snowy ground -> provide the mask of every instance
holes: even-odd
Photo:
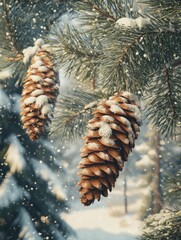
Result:
[[[71,213],[63,215],[63,218],[77,231],[77,240],[135,240],[141,231],[142,224],[140,220],[138,220],[137,213],[139,210],[141,203],[142,194],[142,190],[136,186],[134,179],[133,178],[128,181],[128,214],[126,215],[124,214],[123,193],[122,179],[118,180],[116,189],[115,189],[110,193],[108,198],[101,198],[102,201],[91,206],[87,207],[82,206],[78,201],[74,201],[72,208]]]

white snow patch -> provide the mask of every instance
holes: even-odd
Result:
[[[97,109],[98,110],[103,113],[104,113],[108,110],[106,108],[102,106],[98,106]]]
[[[32,81],[36,82],[43,81],[43,78],[39,76],[35,75],[31,75],[30,77],[32,80]]]
[[[10,145],[7,152],[6,151],[5,160],[7,162],[10,167],[10,171],[13,173],[17,172],[21,172],[25,166],[26,164],[25,160],[23,156],[23,154],[25,151],[23,147],[21,145],[19,141],[16,136],[11,136],[10,139]]]
[[[8,69],[5,69],[1,71],[0,72],[0,80],[6,80],[12,76],[13,72],[11,68],[6,68]]]
[[[102,159],[109,160],[110,158],[110,157],[107,153],[101,152],[100,151],[97,155]]]
[[[52,52],[52,46],[49,44],[43,44],[42,47],[42,49],[48,51],[48,52]]]
[[[121,114],[125,114],[124,110],[119,106],[117,105],[111,105],[110,110],[112,112],[115,114],[117,113]]]
[[[48,97],[45,95],[41,95],[36,98],[36,104],[38,108],[39,106],[39,108],[43,106],[44,104],[48,103]]]
[[[54,83],[54,79],[46,78],[43,80],[48,83]]]
[[[51,108],[50,104],[47,104],[43,105],[43,106],[41,110],[41,113],[44,115],[46,115],[52,112],[52,108]]]
[[[32,104],[36,102],[36,97],[30,97],[24,100],[25,105],[27,105]]]
[[[135,18],[137,19],[122,17],[124,18],[121,18],[116,21],[116,25],[117,27],[130,28],[134,29],[135,28],[139,28],[140,31],[145,25],[151,24],[151,22],[150,18],[144,18],[140,16],[141,17]]]
[[[116,26],[118,26],[126,28],[136,28],[137,27],[137,23],[136,23],[135,19],[123,17],[123,18],[118,19],[116,22]]]
[[[117,101],[113,100],[107,100],[106,103],[106,105],[111,106],[117,104]]]
[[[154,149],[150,149],[148,152],[148,155],[153,158],[154,157],[158,154],[157,153]]]
[[[38,66],[38,71],[41,72],[47,72],[49,69],[45,66],[40,66],[39,68]]]
[[[114,117],[107,115],[104,115],[100,118],[104,121],[113,122],[115,121]]]
[[[109,138],[103,137],[102,139],[104,143],[109,145],[114,146],[115,145],[115,141]]]
[[[12,204],[14,203],[23,196],[23,192],[21,188],[19,187],[18,186],[15,179],[12,175],[12,173],[8,172],[6,175],[6,176],[1,184],[0,189],[0,197],[1,201],[0,202],[0,206],[1,206],[5,207],[10,205],[12,202]]]
[[[150,148],[147,143],[143,143],[139,145],[136,145],[135,148],[136,152],[140,153],[144,153],[149,151],[150,149]]]
[[[112,130],[109,125],[108,123],[104,122],[100,122],[100,126],[101,126],[99,129],[99,135],[102,137],[109,138],[112,134]]]
[[[63,219],[75,229],[77,233],[77,239],[82,240],[136,240],[141,233],[142,225],[141,221],[137,218],[137,213],[142,203],[142,190],[134,183],[138,180],[128,178],[128,188],[127,192],[129,205],[128,206],[128,214],[124,214],[124,202],[123,179],[121,175],[117,182],[116,187],[112,190],[111,194],[106,198],[102,197],[100,202],[95,201],[93,205],[86,208],[80,204],[77,196],[77,201],[73,201],[73,205],[70,213],[63,213]]]
[[[44,91],[41,89],[38,89],[34,90],[31,94],[32,96],[36,96],[43,95]]]
[[[40,39],[35,40],[34,45],[40,47],[42,47],[43,43],[44,45],[44,40],[42,38],[38,38]]]
[[[147,25],[151,24],[151,22],[150,18],[144,18],[140,16],[141,17],[136,18],[136,21],[135,19],[138,28],[139,28],[140,31],[145,25]]]
[[[11,103],[7,95],[3,89],[1,87],[0,85],[0,109],[1,107],[9,109],[11,104]]]
[[[44,65],[44,61],[43,63],[41,60],[37,60],[34,62],[35,63],[30,66],[33,68],[39,68],[40,66]]]
[[[87,144],[88,149],[99,149],[99,145],[98,144],[94,142],[91,142]]]
[[[66,195],[62,185],[61,183],[61,179],[59,175],[54,172],[45,164],[41,162],[38,162],[34,160],[32,160],[35,171],[37,175],[37,176],[41,177],[44,181],[48,182],[48,189],[55,195],[58,200],[60,200],[64,201],[66,199]]]
[[[32,222],[31,215],[29,215],[29,213],[25,210],[26,209],[21,207],[20,209],[19,216],[17,220],[19,221],[19,226],[20,224],[21,229],[18,236],[19,239],[39,240],[43,239],[38,235],[37,231],[34,226]]]
[[[140,110],[136,105],[127,104],[130,110],[130,111],[134,112],[135,119],[139,122],[141,122],[141,118],[142,118]]]
[[[27,64],[30,60],[40,49],[38,46],[32,46],[34,47],[29,47],[23,50],[22,52],[24,56],[23,61],[24,64]]]
[[[142,169],[143,168],[149,168],[155,165],[154,161],[150,159],[150,157],[149,156],[145,154],[146,155],[143,155],[142,159],[136,162],[135,164],[138,168]]]
[[[119,117],[120,120],[123,124],[129,126],[127,127],[131,127],[131,125],[130,121],[123,117]]]
[[[39,56],[35,55],[34,58],[35,61],[41,61],[43,59]]]

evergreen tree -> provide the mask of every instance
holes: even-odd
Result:
[[[175,175],[171,174],[167,180],[167,186],[165,190],[165,194],[167,192],[166,197],[167,207],[169,207],[169,209],[160,211],[160,213],[152,215],[149,216],[145,221],[145,225],[144,227],[142,236],[139,238],[142,240],[149,240],[153,239],[155,240],[164,239],[162,240],[171,239],[178,240],[181,238],[181,234],[180,230],[181,226],[181,214],[180,203],[181,187],[180,189],[181,183],[181,177],[180,170],[181,169],[177,170]]]
[[[171,197],[172,194],[168,193],[172,190],[168,188],[168,178],[171,186],[173,184],[170,182],[171,178],[173,182],[177,175],[177,170],[180,169],[180,160],[181,152],[179,147],[173,142],[167,142],[163,140],[158,138],[158,133],[155,132],[155,128],[151,130],[153,131],[147,130],[146,136],[142,143],[136,146],[135,150],[140,155],[139,160],[135,163],[140,172],[138,176],[138,184],[144,188],[145,194],[144,194],[142,206],[140,210],[140,217],[143,219],[151,214],[159,213],[161,209],[168,205],[168,201],[166,196],[170,195],[169,196],[169,200],[174,206],[174,202],[178,203],[178,195],[175,199],[175,196]],[[159,166],[155,167],[156,163]]]
[[[22,129],[20,121],[20,99],[22,80],[27,70],[29,62],[24,63],[22,58],[24,49],[30,46],[39,37],[45,35],[48,31],[50,26],[61,14],[67,10],[67,5],[66,1],[30,1],[0,0],[0,38],[1,42],[0,51],[0,239],[5,240],[30,239],[34,239],[38,240],[43,239],[66,239],[71,235],[73,235],[73,231],[61,217],[61,213],[68,210],[66,193],[63,187],[64,181],[64,172],[55,148],[46,140],[46,136],[36,143],[31,142]]]
[[[103,154],[92,161],[99,161],[92,167],[100,167],[102,171],[88,171],[84,165],[90,165],[90,161],[82,163],[83,175],[85,182],[83,192],[87,189],[92,189],[92,183],[97,190],[101,189],[103,184],[110,192],[118,175],[118,169],[121,170],[128,155],[134,145],[134,141],[138,135],[140,120],[139,112],[129,94],[121,91],[130,91],[144,98],[148,119],[158,128],[160,135],[178,140],[180,135],[181,98],[180,83],[180,12],[180,1],[159,0],[149,1],[143,1],[143,7],[132,0],[103,1],[99,0],[84,0],[73,3],[74,14],[69,14],[67,23],[62,23],[63,18],[58,20],[47,32],[46,43],[50,44],[55,66],[59,69],[64,67],[66,74],[72,75],[76,80],[75,88],[67,97],[59,97],[51,129],[51,133],[53,137],[63,140],[71,140],[83,135],[87,122],[91,117],[91,113],[96,110],[91,123],[102,117],[101,111],[110,114],[111,103],[117,107],[108,118],[104,116],[105,121],[112,121],[116,124],[122,120],[121,126],[116,125],[116,131],[121,128],[124,134],[117,136],[111,136],[113,141],[122,142],[122,151],[115,144],[116,152],[109,149],[113,156],[114,163],[108,163],[109,167],[101,166],[100,161],[107,157]],[[5,58],[8,63],[0,75],[8,79],[12,72],[7,67],[13,64],[20,69],[27,64],[25,47],[32,46],[32,42],[23,46],[18,53],[12,50],[13,55]],[[101,152],[113,143],[103,141],[98,143]],[[96,191],[93,195],[89,192],[86,200],[100,199],[100,194]],[[87,175],[95,177],[96,173],[102,177],[90,184],[90,178],[87,182]],[[84,147],[81,154],[84,158],[90,154],[90,150],[86,152]],[[109,102],[99,101],[103,98],[113,100]],[[102,178],[105,173],[109,175],[108,180]],[[91,140],[87,134],[85,139],[86,143]],[[16,34],[17,46],[21,41]],[[23,78],[23,74],[17,78],[20,82]],[[33,55],[34,48],[27,50]],[[101,195],[107,196],[105,188]],[[121,154],[122,161],[117,161]],[[122,115],[127,117],[123,122]],[[110,117],[118,117],[114,121]],[[119,94],[113,96],[115,92]],[[85,203],[89,205],[89,201]]]

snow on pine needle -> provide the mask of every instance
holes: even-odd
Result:
[[[9,141],[10,144],[8,149],[5,155],[5,160],[8,165],[9,165],[11,173],[20,172],[23,170],[26,165],[26,162],[23,155],[25,152],[24,148],[23,148],[18,139],[15,135],[11,135],[13,136],[10,136]]]

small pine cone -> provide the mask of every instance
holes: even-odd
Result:
[[[23,124],[23,130],[24,128],[32,141],[37,140],[45,131],[46,125],[50,122],[50,118],[52,113],[59,90],[59,88],[53,68],[52,60],[49,52],[41,48],[34,56],[31,61],[31,63],[26,76],[23,83],[23,87],[21,99],[21,120]]]
[[[141,120],[141,114],[139,109],[128,92],[122,92],[111,97],[107,100],[102,100],[94,113],[94,117],[89,121],[87,134],[84,139],[86,144],[81,150],[81,154],[82,160],[79,166],[80,169],[79,174],[81,179],[78,185],[80,185],[81,202],[86,206],[90,205],[95,199],[100,200],[101,195],[107,197],[109,189],[110,192],[115,185],[115,182],[119,175],[119,170],[123,170],[124,162],[128,160],[128,156],[135,144],[135,139],[137,139]]]

